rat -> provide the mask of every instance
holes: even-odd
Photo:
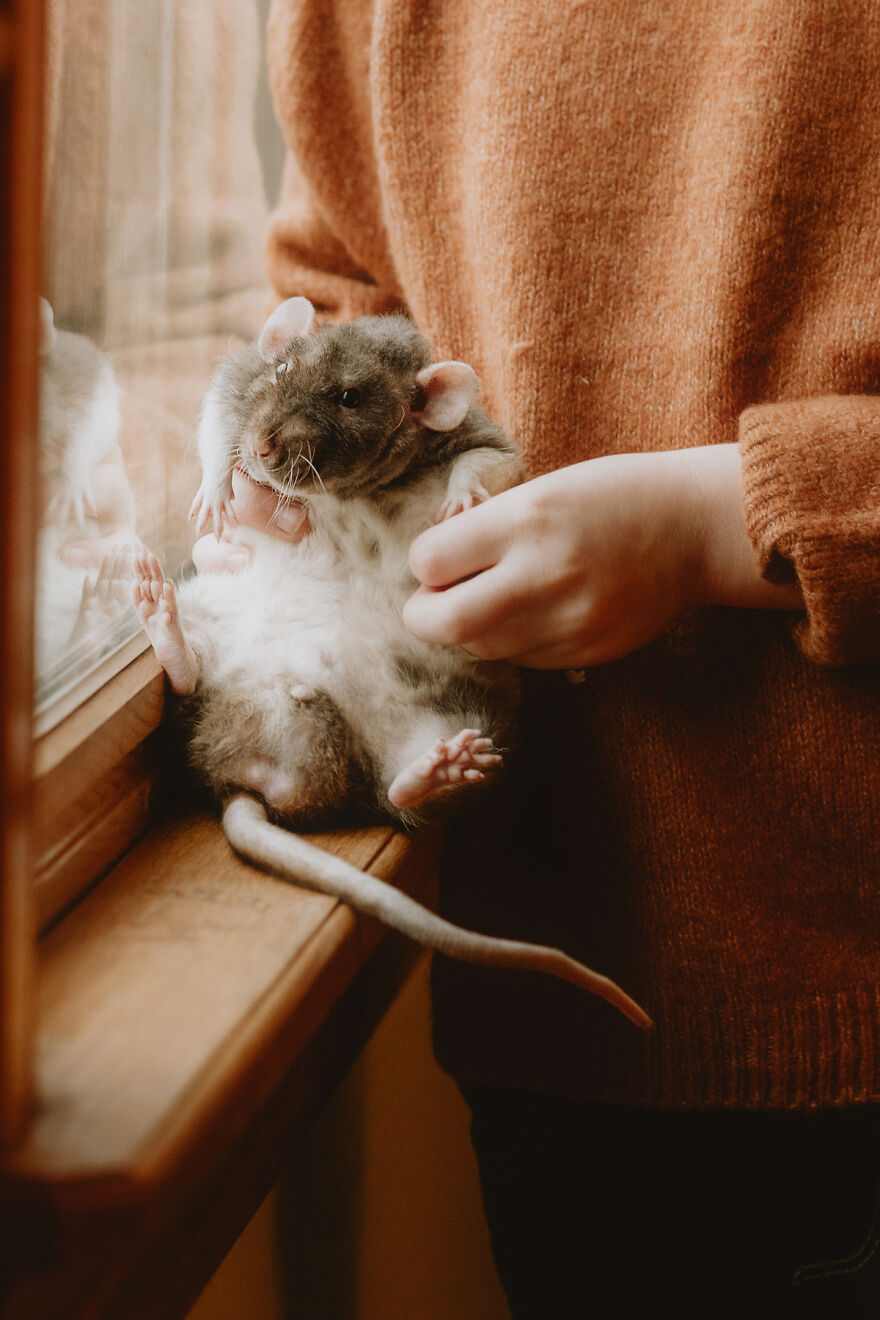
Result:
[[[47,488],[48,521],[83,528],[88,517],[95,517],[95,500],[92,485],[95,469],[109,457],[117,443],[120,421],[120,392],[109,357],[85,336],[56,328],[53,309],[45,299],[40,299],[41,342],[40,347],[40,471]]]
[[[408,318],[395,314],[321,326],[309,301],[292,297],[270,315],[257,342],[220,363],[203,404],[198,440],[203,479],[191,511],[200,531],[213,519],[214,530],[253,552],[242,571],[199,574],[175,589],[151,552],[136,555],[133,599],[139,618],[178,698],[192,766],[223,805],[223,826],[232,847],[253,862],[342,900],[448,956],[494,965],[541,970],[601,996],[645,1030],[651,1021],[622,988],[556,949],[481,935],[454,926],[398,890],[315,846],[297,832],[359,817],[410,827],[438,815],[495,774],[514,734],[519,682],[513,665],[477,660],[461,647],[440,647],[416,640],[402,624],[402,605],[417,586],[407,563],[410,542],[433,522],[454,516],[520,480],[520,454],[505,433],[475,402],[479,386],[474,369],[462,362],[434,362],[427,342]],[[286,500],[305,505],[310,531],[293,544],[235,524],[231,476],[236,467]]]
[[[38,539],[38,585],[35,616],[36,669],[40,681],[70,662],[77,648],[82,662],[86,646],[95,655],[120,617],[127,593],[128,568],[120,575],[128,549],[137,544],[135,504],[119,443],[120,391],[111,359],[86,336],[56,327],[52,305],[40,298],[39,425],[39,461],[44,505]]]

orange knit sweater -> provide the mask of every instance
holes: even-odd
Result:
[[[880,1099],[880,770],[878,766],[880,605],[880,21],[874,0],[722,0],[706,8],[668,0],[436,0],[275,0],[268,41],[274,92],[290,151],[282,200],[272,223],[268,257],[277,292],[304,294],[339,318],[404,303],[442,356],[469,360],[482,378],[484,403],[523,445],[532,472],[612,452],[667,449],[741,440],[749,532],[768,576],[798,575],[807,615],[714,609],[690,614],[648,647],[569,686],[560,675],[535,675],[525,710],[525,747],[491,809],[481,806],[456,834],[443,903],[451,916],[482,929],[556,942],[618,979],[656,1018],[648,1039],[601,1005],[538,979],[437,963],[435,1025],[440,1061],[469,1077],[644,1104],[813,1105]]]

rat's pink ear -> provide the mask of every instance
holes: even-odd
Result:
[[[54,323],[54,312],[47,299],[40,297],[40,353],[42,357],[50,352],[55,344],[57,333]]]
[[[312,335],[318,328],[317,318],[312,304],[305,297],[293,297],[282,303],[268,318],[259,337],[258,346],[261,355],[265,361],[272,362],[292,340]]]
[[[423,425],[435,431],[450,431],[462,422],[479,391],[479,381],[473,369],[463,362],[450,361],[429,366],[418,373],[416,379],[425,399],[423,406],[413,410],[414,414]]]

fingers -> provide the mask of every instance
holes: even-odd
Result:
[[[236,514],[240,522],[263,531],[276,511],[279,499],[277,492],[254,482],[236,467],[232,474],[232,487],[235,504]]]
[[[227,527],[232,528],[240,524],[252,527],[280,539],[297,541],[310,532],[307,507],[299,501],[286,499],[273,489],[255,482],[244,472],[237,468],[232,470],[228,496],[221,491],[210,493],[202,485],[190,508],[190,519],[195,521],[197,534],[201,535],[212,520],[214,525],[214,534],[219,540]]]
[[[608,638],[587,612],[577,618],[548,592],[535,599],[512,582],[504,586],[504,565],[476,577],[441,592],[421,587],[404,607],[403,618],[407,628],[422,640],[441,645],[459,645],[479,660],[506,660],[523,667],[548,670],[587,666],[618,658],[631,647],[617,644],[614,634]]]
[[[253,481],[243,472],[236,468],[232,475],[232,483],[235,512],[239,522],[282,539],[298,540],[310,530],[307,507],[299,501],[289,501],[280,496],[277,491]]]
[[[505,627],[509,620],[518,614],[521,601],[521,588],[502,564],[443,590],[420,587],[406,603],[403,612],[404,625],[417,637],[424,641],[444,645],[465,645],[481,658],[498,658],[498,653],[490,655],[493,633]],[[468,645],[478,640],[484,651]]]
[[[417,579],[426,587],[442,588],[494,566],[501,560],[510,542],[510,523],[503,493],[487,502],[462,511],[422,533],[414,542],[410,550],[410,566]]]

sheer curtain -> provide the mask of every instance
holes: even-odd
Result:
[[[265,114],[262,21],[258,0],[53,0],[50,9],[45,158],[45,293],[41,409],[41,463],[46,488],[40,537],[37,627],[39,698],[44,706],[138,630],[128,602],[129,547],[142,541],[156,551],[171,574],[187,562],[192,537],[185,516],[198,481],[194,437],[200,401],[213,365],[236,339],[254,336],[268,306],[262,254],[268,209],[264,164],[276,150],[274,126]]]

